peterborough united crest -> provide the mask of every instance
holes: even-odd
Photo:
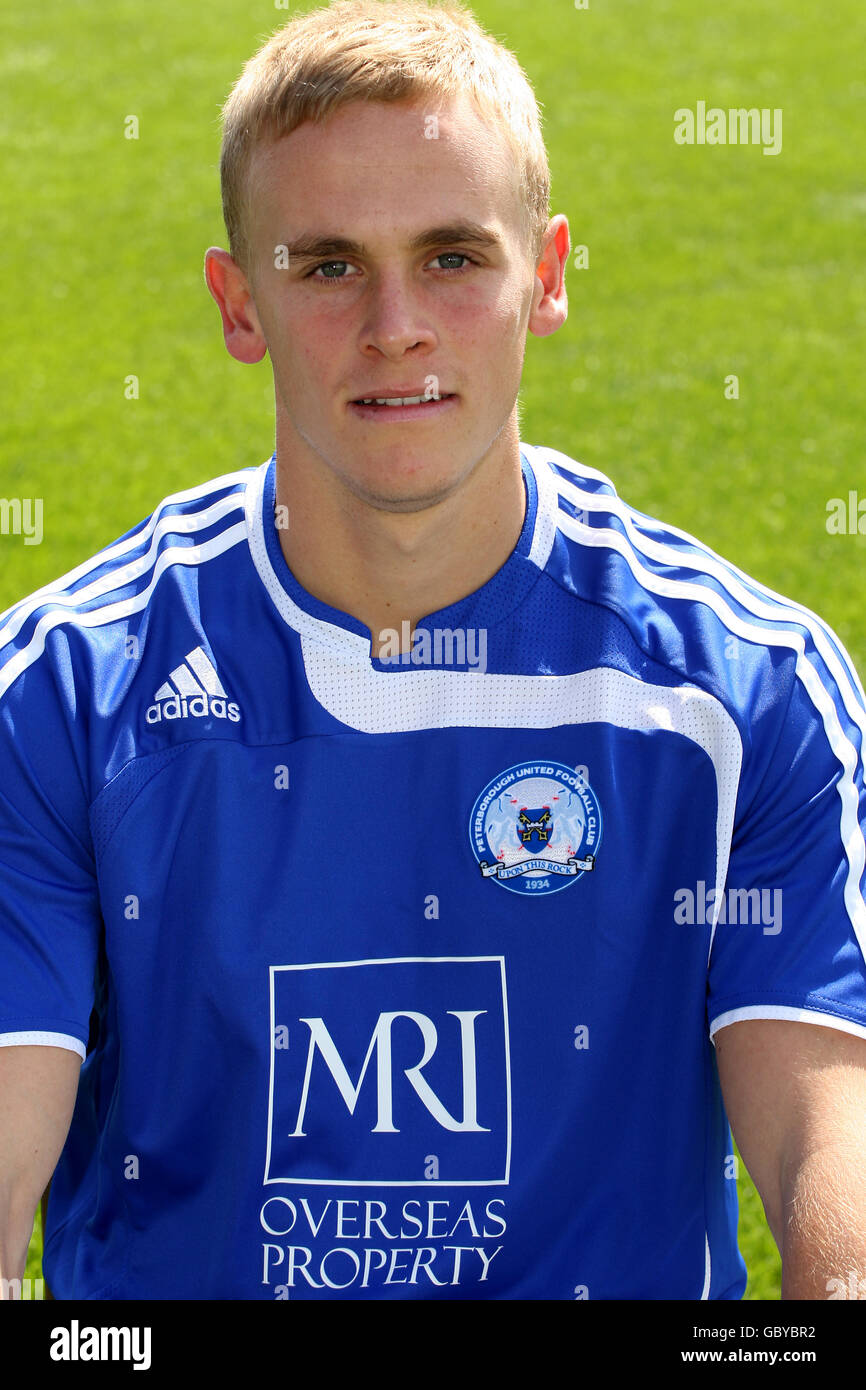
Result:
[[[559,891],[594,869],[601,836],[601,814],[598,799],[587,781],[587,768],[540,762],[516,765],[496,776],[483,790],[471,811],[470,838],[482,875],[515,892],[537,895]]]

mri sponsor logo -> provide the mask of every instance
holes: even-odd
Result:
[[[327,1184],[337,1186],[470,1186],[508,1183],[510,1161],[511,1095],[505,970],[503,957],[427,958],[416,957],[271,967],[271,1067],[265,1183]]]

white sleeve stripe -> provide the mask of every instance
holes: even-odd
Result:
[[[76,582],[101,565],[123,557],[150,536],[164,518],[163,509],[170,505],[178,505],[206,497],[225,487],[231,487],[249,481],[252,469],[247,468],[230,473],[163,498],[139,531],[90,557],[72,570],[36,590],[28,598],[47,596]],[[236,500],[243,501],[243,491],[233,494]],[[4,612],[10,613],[21,605],[14,604]],[[173,518],[177,523],[184,519],[182,515]],[[270,459],[259,467],[266,469]]]
[[[29,645],[12,657],[0,671],[0,699],[24,670],[43,653],[46,635],[53,627],[66,623],[85,628],[102,626],[145,608],[163,572],[174,564],[196,566],[221,554],[248,539],[245,519],[210,540],[199,545],[184,547],[168,547],[161,552],[148,587],[132,597],[86,613],[47,612],[37,623]]]
[[[57,1032],[35,1031],[21,1031],[0,1033],[0,1047],[24,1045],[54,1046],[77,1052],[83,1061],[86,1057],[86,1049],[85,1044],[75,1037]]]
[[[706,559],[706,572],[714,573],[717,567],[721,566],[722,571],[742,581],[750,598],[757,602],[762,594],[777,604],[792,611],[796,615],[790,620],[800,622],[804,616],[812,621],[806,625],[812,631],[811,623],[815,623],[817,632],[824,634],[825,623],[814,611],[786,596],[781,595],[769,587],[747,574],[731,562],[721,558],[700,541],[676,527],[665,524],[665,530],[685,541],[699,551]],[[857,670],[837,636],[835,637],[844,655],[847,673],[860,696],[866,703],[866,697]],[[643,519],[632,510],[632,516],[639,528]],[[700,570],[702,566],[696,565],[692,562],[683,566]],[[778,619],[787,620],[785,614],[777,614]],[[729,581],[729,587],[734,593],[734,585]],[[683,563],[683,552],[677,551],[680,556]],[[651,541],[650,537],[642,537],[646,541]]]
[[[710,1037],[723,1028],[737,1022],[752,1019],[778,1019],[802,1022],[827,1027],[839,1031],[866,1038],[866,1024],[860,1024],[836,1015],[812,1009],[773,1005],[753,1005],[727,1011],[716,1017],[710,1024]]]
[[[523,445],[536,463],[553,465],[574,476],[575,467],[579,468],[580,474],[575,484],[549,466],[541,470],[551,475],[561,496],[566,497],[569,492],[577,493],[582,510],[592,511],[610,510],[621,517],[634,544],[639,544],[631,532],[643,524],[658,525],[668,534],[684,541],[703,556],[706,562],[705,568],[695,563],[694,558],[672,546],[665,555],[655,555],[666,563],[711,574],[725,584],[732,596],[738,597],[733,580],[734,576],[745,585],[748,598],[754,601],[762,594],[780,606],[811,620],[819,634],[823,635],[826,624],[811,610],[788,597],[781,595],[717,554],[702,541],[672,524],[658,521],[628,506],[619,498],[612,480],[604,473],[571,459],[560,451]],[[846,662],[846,671],[864,703],[866,696],[857,671],[844,647],[839,643]],[[599,481],[610,488],[610,496],[583,492],[579,485],[583,478]],[[801,621],[800,616],[789,618],[764,605],[762,615],[776,621]],[[650,537],[640,534],[647,555],[662,547]],[[744,607],[751,607],[744,599],[740,599]],[[800,624],[808,627],[815,634],[810,624]],[[758,615],[759,609],[749,609]]]
[[[575,467],[579,468],[581,477],[601,482],[609,487],[613,498],[617,496],[616,488],[611,478],[599,470],[573,459],[558,450],[543,446],[528,445],[521,441],[521,448],[531,452],[534,458],[544,463],[551,462],[557,466],[565,468],[569,473],[574,474]]]
[[[843,731],[833,699],[812,664],[805,655],[805,640],[800,633],[761,628],[738,617],[716,590],[683,580],[671,580],[645,569],[626,538],[612,530],[582,526],[563,514],[559,523],[562,531],[588,547],[612,548],[622,555],[635,577],[648,591],[672,598],[686,598],[705,604],[733,631],[748,641],[759,641],[765,645],[787,647],[797,654],[796,671],[822,720],[830,748],[844,770],[837,787],[842,804],[840,822],[841,839],[849,867],[845,885],[844,898],[849,918],[863,956],[866,961],[866,905],[859,889],[866,864],[866,844],[859,822],[859,796],[855,780],[859,756],[856,747]],[[866,714],[858,709],[858,724],[866,733]]]
[[[733,599],[754,616],[769,622],[795,622],[808,630],[818,652],[836,682],[848,715],[866,737],[866,714],[860,701],[865,698],[857,673],[844,647],[839,643],[844,660],[833,649],[825,632],[823,622],[811,611],[775,594],[764,586],[759,586],[764,594],[774,599],[777,607],[763,601],[735,577],[749,578],[713,554],[707,551],[685,533],[666,528],[702,550],[704,561],[638,533],[632,512],[620,499],[585,493],[564,479],[556,477],[559,495],[585,511],[608,512],[619,517],[634,548],[646,557],[677,568],[690,569],[716,579]],[[693,587],[684,580],[670,580],[669,584],[686,586],[686,596],[694,597]],[[568,529],[572,538],[591,544],[583,529],[578,533]],[[766,630],[756,629],[755,634],[760,641],[767,643]],[[787,646],[779,632],[770,640]],[[581,524],[563,514],[572,526]],[[676,590],[663,591],[676,598]]]
[[[157,510],[142,530],[109,551],[99,553],[72,573],[41,588],[13,607],[6,625],[0,628],[0,647],[12,641],[26,621],[38,608],[50,603],[74,609],[82,604],[104,596],[128,585],[152,569],[163,537],[167,534],[206,530],[231,512],[243,510],[244,498],[242,492],[235,492],[195,513],[163,515]],[[70,584],[113,559],[121,559],[149,538],[151,543],[145,552],[126,564],[122,564],[85,587],[70,593],[66,591]]]

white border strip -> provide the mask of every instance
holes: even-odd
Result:
[[[705,1232],[705,1263],[704,1282],[700,1298],[702,1300],[708,1300],[711,1281],[711,1257],[708,1236]]]
[[[866,1024],[860,1024],[827,1012],[790,1006],[762,1005],[746,1006],[727,1011],[714,1019],[710,1025],[710,1035],[711,1041],[716,1032],[736,1022],[754,1019],[776,1019],[787,1020],[822,1026],[861,1037],[866,1038]]]
[[[34,1031],[0,1033],[0,1047],[25,1045],[52,1046],[76,1052],[83,1061],[86,1057],[86,1047],[78,1038],[58,1032]]]
[[[549,560],[556,536],[559,508],[555,478],[550,468],[537,468],[531,447],[521,444],[521,450],[525,451],[526,458],[535,478],[537,498],[534,536],[528,558],[533,563],[541,570],[545,568]]]
[[[266,470],[262,468],[246,491],[246,526],[252,558],[263,584],[279,614],[290,628],[323,644],[336,656],[349,661],[370,660],[371,639],[309,614],[296,604],[279,580],[271,564],[264,536],[262,515]]]

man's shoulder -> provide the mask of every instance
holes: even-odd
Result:
[[[621,497],[613,480],[601,471],[585,465],[556,449],[524,445],[543,487],[555,504],[557,528],[571,557],[580,557],[588,565],[594,561],[598,570],[617,571],[643,587],[649,601],[680,600],[685,614],[689,602],[706,602],[706,594],[693,586],[697,580],[726,593],[729,598],[741,599],[747,584],[752,594],[802,613],[808,611],[763,585],[693,535],[668,522],[639,510]]]
[[[616,612],[647,655],[688,675],[720,679],[729,687],[744,670],[742,662],[774,665],[789,660],[793,668],[806,653],[819,654],[828,666],[845,665],[848,677],[854,672],[837,636],[816,613],[751,576],[692,534],[638,510],[620,497],[612,479],[554,449],[531,446],[527,451],[543,492],[547,489],[560,547],[552,546],[547,572],[577,595]]]
[[[230,472],[164,497],[148,516],[72,570],[21,599],[0,614],[0,700],[25,671],[39,669],[47,656],[52,667],[74,662],[76,656],[103,669],[105,660],[124,654],[123,637],[133,637],[145,621],[166,606],[176,606],[178,598],[195,592],[202,569],[247,541],[248,491],[267,464],[260,464]]]
[[[759,730],[775,729],[766,737],[775,738],[786,717],[822,722],[831,727],[866,731],[866,702],[857,672],[837,634],[813,611],[763,584],[692,535],[633,508],[619,496],[610,478],[554,449],[523,446],[539,483],[540,508],[548,494],[549,529],[554,532],[545,571],[574,602],[574,622],[592,623],[592,612],[603,615],[611,663],[633,659],[636,651],[647,663],[630,666],[637,678],[696,687],[714,698],[735,722],[745,743],[751,741]]]

